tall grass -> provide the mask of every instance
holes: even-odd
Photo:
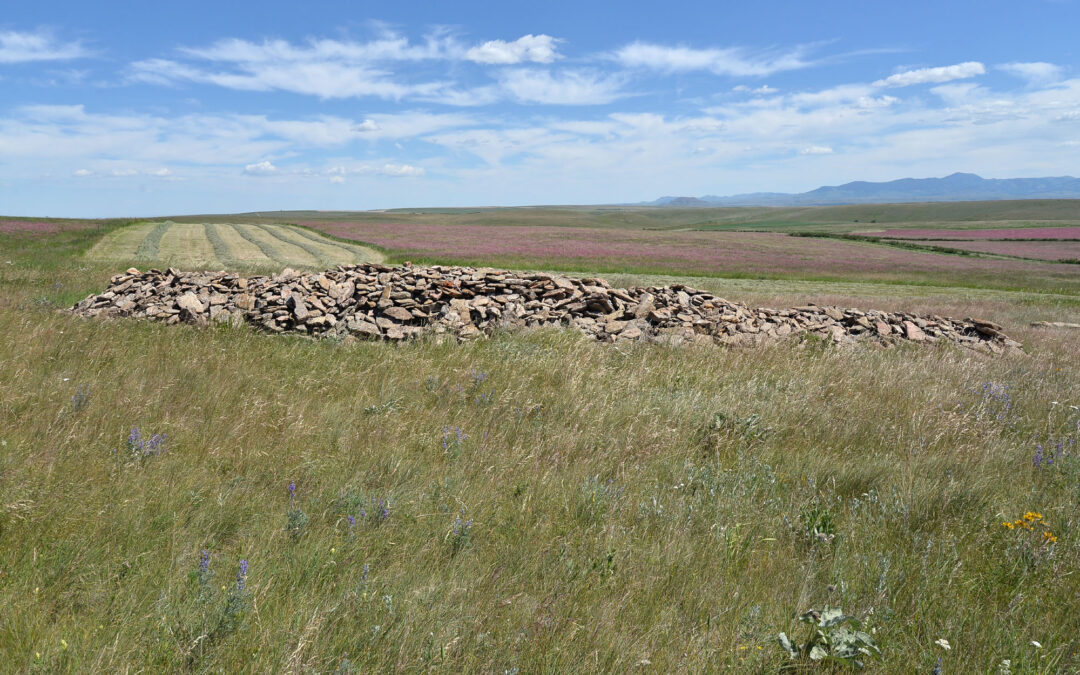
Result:
[[[236,328],[199,329],[120,321],[84,321],[56,312],[55,283],[74,294],[101,284],[110,270],[86,267],[74,254],[86,246],[81,234],[65,234],[49,247],[0,244],[0,557],[1,653],[13,671],[63,672],[161,670],[365,672],[395,670],[507,672],[776,670],[786,659],[773,640],[777,632],[797,633],[796,615],[830,603],[864,619],[883,651],[883,671],[930,670],[940,656],[945,672],[985,672],[1010,658],[1015,672],[1076,670],[1079,465],[1071,447],[1080,395],[1077,336],[1019,330],[1031,356],[994,359],[951,348],[837,349],[814,343],[742,350],[597,345],[561,330],[504,336],[478,343],[336,344],[267,336]],[[1040,512],[1057,541],[1002,526],[1030,510]],[[166,437],[154,453],[131,441],[133,429]],[[1033,309],[1002,304],[987,318],[1025,319]],[[1064,449],[1052,464],[1033,459],[1060,439]]]

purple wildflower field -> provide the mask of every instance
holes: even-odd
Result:
[[[911,280],[942,277],[994,280],[1007,285],[1010,279],[1029,281],[1035,276],[1080,283],[1076,271],[1057,264],[1011,260],[993,260],[905,250],[887,246],[830,239],[792,237],[781,233],[626,230],[560,227],[484,226],[387,223],[310,222],[305,224],[339,237],[374,244],[406,258],[474,264],[608,270],[645,269],[677,274],[802,276],[807,277],[858,277]]]
[[[0,233],[7,234],[21,233],[38,234],[44,234],[53,233],[65,230],[80,229],[95,225],[89,222],[69,221],[25,220],[19,219],[0,219]]]
[[[1064,259],[1080,260],[1080,241],[1019,241],[999,240],[977,241],[937,240],[919,241],[925,244],[986,253],[1015,256],[1027,258],[1054,261]]]
[[[1036,228],[969,229],[971,230],[959,229],[952,230],[944,229],[895,229],[873,232],[863,232],[858,234],[888,238],[907,239],[989,240],[1026,239],[1080,239],[1080,227],[1040,227]]]

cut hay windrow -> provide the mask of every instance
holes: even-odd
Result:
[[[813,335],[835,343],[871,342],[877,344],[949,342],[995,354],[1022,347],[1004,334],[1000,326],[989,321],[810,305],[786,309],[753,308],[678,284],[661,287],[612,288],[602,279],[466,267],[414,266],[407,264],[396,267],[373,264],[342,266],[317,274],[300,274],[288,269],[274,276],[245,277],[229,274],[131,269],[111,279],[109,288],[78,303],[71,311],[85,317],[126,317],[201,325],[213,322],[248,323],[263,331],[323,337],[401,340],[427,333],[448,334],[464,340],[490,335],[493,331],[549,327],[573,327],[602,342],[641,340],[671,343],[750,345]]]

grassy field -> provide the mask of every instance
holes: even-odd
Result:
[[[86,259],[102,262],[152,262],[188,269],[281,268],[287,266],[303,269],[325,269],[335,265],[382,260],[382,254],[368,247],[335,241],[308,230],[285,225],[249,224],[178,223],[164,221],[140,223],[111,230],[86,252]]]
[[[559,206],[496,208],[395,209],[382,211],[286,211],[178,217],[177,221],[194,222],[285,223],[302,221],[317,223],[350,222],[364,224],[548,226],[632,229],[763,229],[774,231],[820,230],[824,226],[839,232],[878,229],[875,224],[888,224],[889,228],[926,227],[945,227],[971,229],[990,227],[1056,227],[1080,224],[1080,200],[1024,200],[1004,201],[830,206],[826,207],[723,207],[709,208],[590,206]]]
[[[85,321],[56,311],[106,284],[108,276],[130,264],[161,264],[150,258],[100,261],[85,254],[124,232],[154,232],[155,224],[0,236],[0,504],[0,653],[14,672],[629,672],[774,672],[787,661],[775,635],[805,636],[797,615],[830,604],[857,616],[883,651],[876,672],[930,671],[940,659],[944,672],[996,672],[1006,658],[1015,672],[1073,672],[1080,668],[1076,599],[1080,593],[1080,457],[1080,332],[1031,329],[1035,320],[1080,321],[1080,299],[1073,293],[791,279],[611,275],[618,284],[679,281],[754,303],[781,306],[815,302],[986,317],[1025,343],[1026,355],[998,359],[952,348],[835,348],[812,342],[742,350],[597,345],[561,330],[504,336],[477,343],[340,344],[267,336],[236,328],[199,329],[120,321]],[[255,251],[230,234],[226,243],[237,264]],[[282,249],[286,242],[249,231],[255,241]]]

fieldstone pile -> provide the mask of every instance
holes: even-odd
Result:
[[[756,309],[678,284],[662,287],[615,289],[601,279],[459,267],[405,265],[395,267],[373,264],[340,267],[317,274],[300,274],[288,269],[277,275],[246,278],[231,274],[130,269],[112,278],[108,290],[79,302],[72,311],[81,316],[130,317],[177,323],[246,322],[266,331],[326,337],[403,340],[428,331],[472,340],[496,330],[568,325],[604,342],[635,340],[741,345],[814,334],[838,344],[863,340],[889,344],[905,340],[930,343],[945,340],[996,354],[1021,346],[1001,332],[1001,326],[985,321],[811,305],[786,309]]]

